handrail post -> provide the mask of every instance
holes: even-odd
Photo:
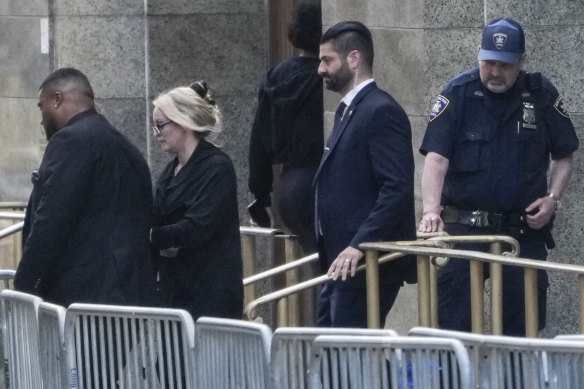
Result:
[[[438,317],[438,299],[437,276],[437,266],[431,264],[428,256],[429,272],[429,283],[430,291],[429,289],[430,311],[430,327],[435,328],[439,328]]]
[[[281,298],[277,302],[277,326],[279,327],[288,326],[288,318],[289,320],[288,309],[289,309],[288,300],[290,296],[289,296]]]
[[[380,323],[379,300],[379,274],[378,251],[369,249],[365,251],[366,267],[366,280],[367,302],[367,320],[368,328],[379,328]]]
[[[578,275],[579,298],[579,327],[580,333],[584,333],[584,275],[580,274],[582,275]]]
[[[257,268],[256,247],[256,237],[252,235],[245,234],[241,234],[242,247],[243,267],[243,271],[244,277],[248,277],[254,274]],[[245,306],[256,299],[257,299],[257,283],[252,284],[247,286],[247,291],[245,294]]]
[[[491,319],[492,335],[503,335],[503,328],[502,324],[503,320],[502,308],[503,302],[502,279],[502,265],[497,263],[491,262],[490,267],[491,293]],[[490,253],[492,254],[501,255],[502,251],[502,244],[498,242],[490,244]]]
[[[525,305],[525,323],[526,337],[531,337],[535,338],[539,336],[538,316],[539,318],[538,303],[537,269],[525,267],[524,270],[524,283]]]
[[[300,326],[300,297],[297,293],[292,295],[288,296],[288,323],[285,325],[292,326]],[[284,238],[286,264],[292,262],[298,258],[298,246],[296,236],[292,235],[286,235]],[[299,281],[298,269],[289,270],[286,274],[286,287],[296,285]]]
[[[429,327],[431,326],[431,306],[430,269],[431,266],[430,261],[430,257],[425,255],[418,255],[417,258],[418,291],[418,308],[419,316],[418,321],[420,326]]]
[[[483,296],[484,288],[484,278],[483,263],[475,260],[470,260],[469,266],[470,276],[470,292],[471,314],[471,332],[480,334],[484,333],[484,300]]]
[[[13,267],[15,270],[18,266],[19,261],[22,255],[22,231],[20,231],[13,234]],[[19,223],[19,221],[14,219],[13,224],[13,225]]]

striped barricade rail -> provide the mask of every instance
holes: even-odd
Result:
[[[2,338],[3,342],[5,377],[5,386],[11,388],[42,388],[41,377],[39,373],[40,369],[38,333],[38,308],[43,300],[35,296],[11,290],[4,290],[0,293]]]
[[[206,317],[202,317],[197,320],[195,327],[196,388],[229,388],[268,389],[272,388],[269,371],[271,331],[266,325],[239,320]]]
[[[65,352],[64,329],[66,310],[64,307],[46,302],[42,302],[39,306],[38,311],[39,343],[41,375],[44,388],[60,388],[64,387],[66,381],[67,373],[65,362]]]
[[[572,337],[559,337],[555,339],[539,339],[478,334],[421,327],[415,327],[410,330],[409,334],[415,336],[439,337],[460,340],[468,350],[474,372],[474,378],[478,388],[517,388],[546,389],[550,388],[561,389],[580,388],[584,387],[584,343],[575,342]]]
[[[0,280],[1,284],[0,285],[5,289],[13,289],[13,282],[15,275],[16,271],[14,270],[0,270]]]
[[[407,337],[329,336],[325,335],[316,338],[313,344],[313,358],[309,374],[310,389],[378,389],[401,388],[428,389],[469,389],[473,388],[471,368],[468,353],[460,341],[451,339]]]
[[[284,389],[304,389],[308,388],[308,379],[307,374],[312,358],[312,343],[317,336],[324,335],[380,336],[398,336],[396,332],[390,329],[378,329],[334,328],[308,327],[280,327],[274,331],[271,346],[271,356],[270,367],[274,385],[275,388]]]
[[[100,388],[140,389],[148,387],[157,388],[180,389],[193,388],[193,354],[194,326],[192,318],[187,311],[178,309],[86,304],[72,304],[67,310],[65,324],[66,361],[68,373],[68,387],[85,389]]]

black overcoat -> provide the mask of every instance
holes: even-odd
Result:
[[[230,159],[225,153],[209,142],[202,140],[184,167],[174,177],[174,170],[178,162],[176,158],[168,164],[158,180],[155,190],[155,226],[152,230],[152,246],[158,252],[162,250],[159,260],[160,287],[164,306],[187,309],[195,320],[201,316],[241,318],[243,303],[242,264],[237,197],[237,186],[234,168]],[[174,254],[164,254],[168,248],[179,248]]]
[[[152,219],[152,194],[150,173],[146,162],[138,149],[133,145],[101,115],[91,108],[75,116],[48,141],[40,169],[33,176],[33,189],[27,209],[23,237],[23,255],[18,267],[15,279],[15,289],[37,295],[46,300],[66,307],[74,302],[134,305],[152,305],[155,285],[155,273],[148,242],[148,234]]]

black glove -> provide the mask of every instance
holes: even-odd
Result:
[[[258,226],[266,228],[271,228],[271,222],[269,214],[266,209],[267,208],[255,199],[248,207],[248,212],[251,218]]]

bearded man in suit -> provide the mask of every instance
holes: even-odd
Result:
[[[378,88],[372,77],[373,47],[371,32],[360,22],[347,21],[336,24],[326,31],[321,40],[319,74],[323,77],[326,88],[339,93],[343,97],[335,115],[335,123],[327,141],[323,156],[314,180],[315,202],[315,227],[321,264],[332,280],[324,286],[319,297],[318,324],[322,326],[343,327],[367,327],[365,276],[355,272],[365,254],[358,248],[361,243],[379,241],[416,240],[414,202],[414,164],[409,120],[403,109],[389,94]],[[404,282],[415,282],[415,260],[409,256],[380,266],[380,309],[381,327]]]

